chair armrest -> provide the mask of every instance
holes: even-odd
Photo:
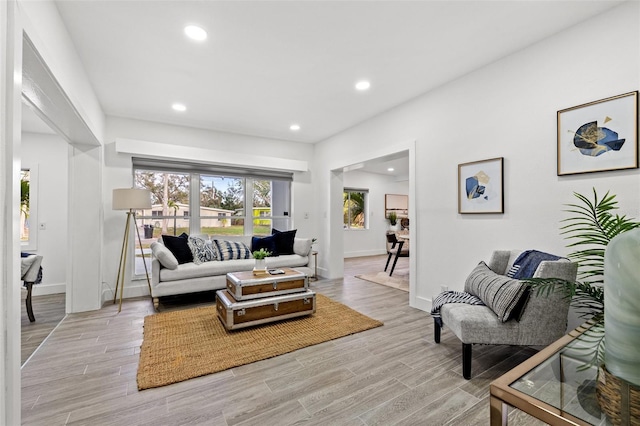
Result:
[[[34,256],[35,258],[26,272],[21,276],[22,281],[29,282],[34,282],[37,280],[39,271],[43,257],[40,255],[33,255],[24,259],[30,258]]]

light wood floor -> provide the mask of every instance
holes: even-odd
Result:
[[[144,316],[154,313],[150,299],[126,300],[121,314],[113,304],[98,311],[68,315],[22,369],[22,416],[24,425],[255,425],[326,424],[343,425],[487,425],[489,418],[489,382],[535,353],[533,349],[498,346],[475,346],[471,381],[463,379],[461,373],[461,343],[445,328],[440,345],[434,343],[432,321],[429,314],[408,306],[408,293],[355,278],[355,274],[373,272],[384,268],[384,256],[345,260],[345,279],[313,281],[312,289],[384,322],[384,326],[273,358],[214,374],[159,388],[137,391],[136,377]],[[199,303],[212,303],[213,297],[204,294],[202,301],[173,299],[165,302],[165,309],[184,309]],[[512,424],[541,425],[514,410],[509,417]]]
[[[21,301],[21,364],[25,364],[24,363],[65,316],[65,294],[55,294],[51,295],[36,296],[32,298],[32,306],[36,322],[30,322],[27,314],[24,300]]]

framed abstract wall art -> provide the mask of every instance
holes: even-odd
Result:
[[[638,92],[636,91],[568,108],[557,112],[557,176],[604,171],[638,168]]]
[[[462,214],[473,213],[479,214],[486,213],[504,213],[503,180],[503,157],[496,158],[461,164],[458,165],[458,213]]]

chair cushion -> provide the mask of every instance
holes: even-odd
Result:
[[[468,277],[465,283],[465,291],[479,297],[498,317],[501,322],[505,322],[512,318],[518,305],[522,311],[523,306],[520,302],[528,286],[523,282],[516,280],[497,274],[490,269],[484,262],[480,262]]]

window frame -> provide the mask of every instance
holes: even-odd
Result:
[[[38,165],[35,164],[30,166],[24,164],[21,168],[21,171],[29,171],[29,239],[25,241],[20,240],[21,251],[36,251],[38,248],[38,233],[39,229],[38,214]]]
[[[349,199],[351,199],[351,193],[361,193],[364,195],[363,206],[363,222],[364,222],[362,227],[351,227],[351,211],[349,208],[349,216],[346,222],[344,220],[344,213],[343,216],[343,229],[351,231],[361,231],[369,229],[369,189],[357,188],[352,188],[345,187],[343,190],[343,200],[344,198],[344,193],[349,194]]]
[[[250,174],[244,177],[237,174],[212,173],[206,170],[179,170],[169,167],[165,169],[158,167],[146,167],[142,165],[137,166],[134,162],[132,169],[132,176],[134,187],[138,187],[135,178],[137,172],[149,172],[159,174],[169,173],[187,175],[189,180],[189,203],[186,211],[190,213],[188,217],[181,215],[179,219],[188,220],[189,234],[201,234],[202,220],[213,219],[220,219],[220,213],[216,216],[201,216],[201,176],[241,179],[243,188],[243,216],[224,215],[223,219],[234,219],[243,220],[243,236],[257,235],[254,231],[254,220],[269,220],[270,228],[273,229],[274,219],[280,220],[280,224],[286,224],[286,230],[291,229],[293,225],[291,221],[292,195],[292,179],[283,178],[278,176],[263,176],[255,174]],[[274,216],[274,215],[254,217],[253,212],[254,180],[272,181],[278,180],[287,182],[286,189],[286,207],[283,215]],[[153,221],[161,220],[166,217],[161,215],[155,216],[152,209],[151,216],[139,215],[137,219]],[[143,279],[145,274],[135,274],[135,267],[132,273],[134,279]],[[273,183],[271,192],[270,209],[273,214]],[[172,215],[166,219],[173,219]],[[137,242],[134,241],[134,248]]]

